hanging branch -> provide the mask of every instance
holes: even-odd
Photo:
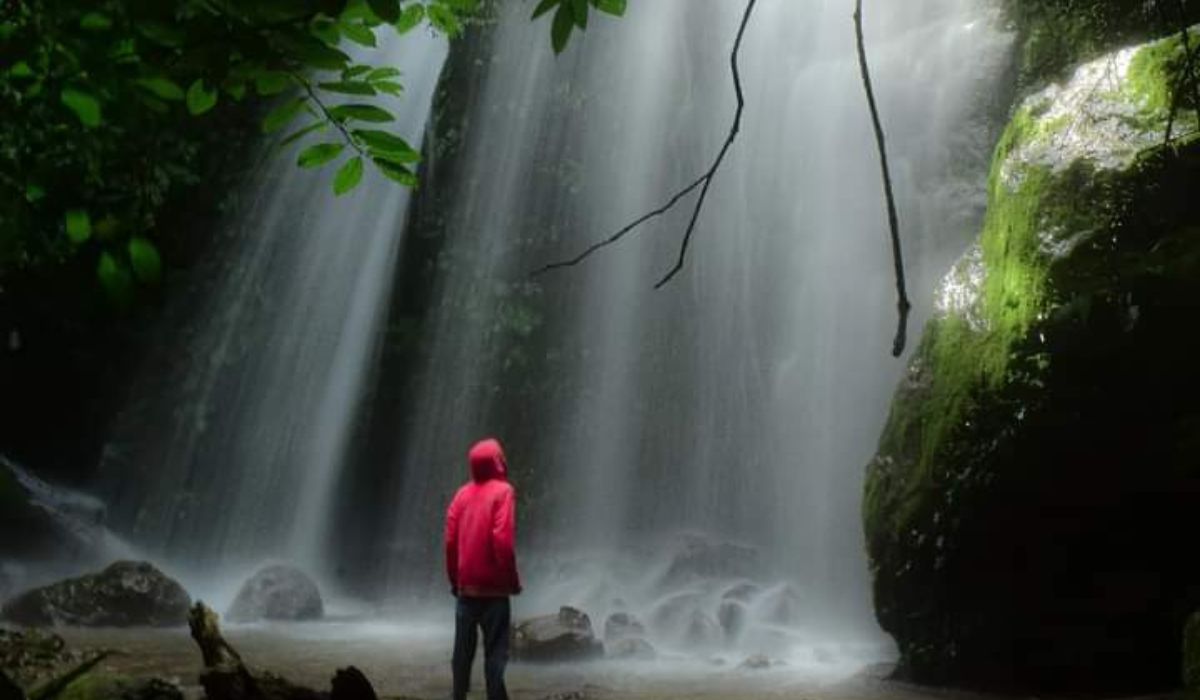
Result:
[[[1168,145],[1172,140],[1172,132],[1178,113],[1180,99],[1189,81],[1193,96],[1194,106],[1200,121],[1200,84],[1197,83],[1193,68],[1193,54],[1190,44],[1190,36],[1186,11],[1182,0],[1176,0],[1176,5],[1180,18],[1180,33],[1184,55],[1184,67],[1177,79],[1170,106],[1164,137],[1164,145]],[[1156,3],[1163,21],[1168,27],[1172,24],[1168,16],[1162,0]]]
[[[893,342],[892,355],[897,358],[903,353],[906,343],[908,317],[911,307],[907,296],[901,243],[899,233],[899,225],[886,149],[886,142],[872,86],[866,53],[862,19],[862,0],[856,0],[854,19],[856,28],[857,46],[863,84],[871,113],[880,159],[891,238],[898,303],[898,328]]]
[[[534,271],[532,275],[536,276],[552,270],[575,266],[597,251],[615,243],[647,221],[668,212],[684,197],[699,187],[700,191],[683,237],[675,264],[653,287],[659,289],[672,279],[683,267],[688,249],[702,208],[713,180],[725,157],[739,132],[744,108],[744,99],[738,62],[738,55],[745,31],[757,0],[748,0],[730,55],[730,62],[737,104],[734,120],[724,143],[710,168],[700,177],[676,193],[662,205],[635,220],[606,238],[593,244],[573,258],[548,264]]]

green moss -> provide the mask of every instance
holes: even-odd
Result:
[[[1184,628],[1183,641],[1183,677],[1184,685],[1194,697],[1200,698],[1200,611],[1196,611],[1188,620]]]
[[[1175,100],[1174,96],[1186,64],[1182,35],[1178,34],[1149,45],[1139,50],[1131,61],[1125,86],[1131,96],[1139,105],[1143,113],[1165,118]],[[1193,90],[1185,90],[1179,96],[1178,107],[1195,109]],[[1189,33],[1191,47],[1195,50],[1196,43],[1200,43],[1200,32],[1192,29]]]

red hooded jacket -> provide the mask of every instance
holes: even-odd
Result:
[[[519,593],[521,588],[515,557],[515,492],[507,477],[507,468],[502,448],[496,439],[486,439],[475,444],[469,451],[468,458],[472,480],[458,490],[447,510],[444,540],[447,572],[451,586],[458,594],[470,597],[500,597]]]

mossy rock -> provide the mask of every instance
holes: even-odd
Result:
[[[1178,632],[1200,589],[1200,561],[1179,555],[1174,541],[1192,528],[1200,494],[1200,334],[1192,328],[1200,307],[1200,141],[1194,104],[1172,96],[1182,52],[1178,38],[1108,54],[1021,103],[997,147],[989,184],[989,205],[980,239],[946,277],[937,306],[898,392],[866,480],[863,511],[878,620],[900,645],[902,672],[917,680],[999,687],[1142,689],[1169,687],[1179,676]],[[1163,145],[1167,121],[1173,121],[1175,140]]]

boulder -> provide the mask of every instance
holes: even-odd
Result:
[[[284,565],[270,565],[258,571],[243,584],[227,614],[228,619],[237,622],[249,622],[259,620],[305,620],[318,619],[323,616],[323,602],[316,584],[307,574],[295,567]]]
[[[646,632],[644,625],[638,618],[630,613],[622,612],[612,613],[606,620],[604,628],[604,641],[615,641],[620,639],[645,636]]]
[[[181,585],[148,562],[121,561],[112,564],[100,572],[62,581],[25,592],[8,601],[0,610],[0,618],[27,626],[108,626],[119,627],[142,626],[172,626],[185,624],[191,600],[188,594]]]
[[[1138,692],[1178,683],[1184,613],[1200,605],[1200,558],[1180,554],[1180,536],[1193,531],[1200,494],[1200,335],[1190,326],[1200,303],[1200,140],[1184,134],[1198,122],[1190,93],[1175,95],[1184,53],[1178,36],[1114,52],[1079,67],[1070,79],[1030,96],[1018,106],[994,154],[983,233],[943,281],[936,308],[897,391],[865,483],[863,514],[878,623],[898,642],[901,675],[915,681],[1007,689]],[[1178,140],[1164,147],[1169,121]]]
[[[1200,610],[1191,615],[1184,629],[1183,642],[1183,679],[1185,688],[1196,698],[1200,698]]]
[[[575,608],[563,606],[557,614],[541,616],[518,623],[513,632],[512,652],[515,659],[538,662],[576,661],[596,658],[604,654],[603,644],[595,638],[589,616]]]
[[[605,642],[605,648],[606,656],[611,659],[626,660],[638,660],[649,661],[657,658],[657,651],[649,642],[642,638],[624,637],[611,642]]]

